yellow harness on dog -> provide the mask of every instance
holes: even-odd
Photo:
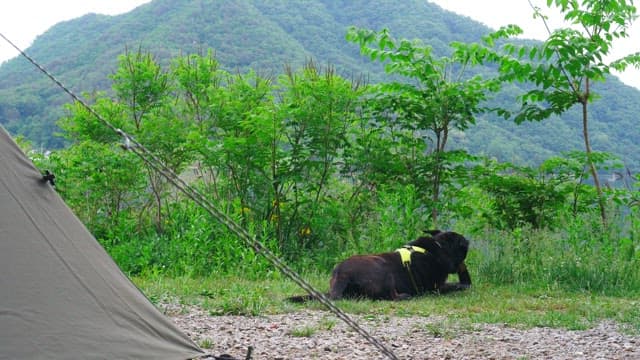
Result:
[[[400,254],[402,265],[407,271],[412,284],[416,293],[419,294],[419,290],[415,281],[410,267],[411,263],[411,255],[415,252],[421,253],[423,254],[427,252],[427,250],[423,248],[415,246],[406,245],[396,250]]]
[[[407,245],[403,247],[396,250],[400,255],[403,266],[407,267],[410,265],[411,261],[411,254],[414,252],[422,253],[426,253],[426,249],[420,247]]]

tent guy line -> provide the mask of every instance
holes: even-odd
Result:
[[[370,334],[322,293],[317,290],[264,245],[227,215],[218,209],[201,193],[182,180],[174,171],[170,169],[159,159],[130,135],[112,125],[83,100],[70,90],[43,67],[0,32],[1,37],[14,48],[26,59],[54,82],[59,87],[63,90],[106,126],[123,137],[124,141],[123,149],[132,151],[156,171],[163,176],[179,190],[208,212],[218,221],[225,226],[258,254],[264,257],[283,273],[309,294],[315,298],[349,326],[361,335],[382,353],[390,359],[395,360],[399,359],[390,349]]]

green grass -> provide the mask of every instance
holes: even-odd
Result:
[[[453,294],[421,297],[399,302],[338,300],[337,305],[347,313],[371,316],[372,319],[389,316],[443,316],[457,326],[470,326],[481,323],[503,323],[517,328],[550,327],[576,330],[589,328],[604,320],[612,320],[620,324],[633,333],[640,333],[640,299],[637,295],[629,296],[608,296],[585,292],[572,292],[555,288],[539,288],[514,285],[504,286],[479,283],[470,290]],[[193,305],[201,306],[212,315],[234,315],[253,316],[293,312],[303,309],[325,310],[321,303],[311,302],[300,305],[287,302],[285,297],[304,293],[294,283],[277,275],[259,280],[251,280],[244,277],[227,276],[204,278],[133,278],[135,282],[155,304],[168,303],[177,303],[186,308]],[[327,289],[328,274],[311,274],[304,277],[317,288],[322,291]],[[318,328],[297,329],[295,336],[310,336]],[[328,320],[317,326],[330,329],[336,323]],[[449,337],[447,330],[440,330],[434,336]]]
[[[214,344],[212,339],[208,338],[204,338],[198,342],[198,346],[202,348],[203,349],[209,349],[213,348]]]
[[[361,315],[376,321],[393,316],[439,316],[444,325],[425,329],[437,337],[448,338],[459,329],[483,323],[499,323],[518,328],[549,327],[576,330],[590,328],[605,320],[612,320],[622,325],[625,330],[640,335],[640,224],[635,221],[629,229],[612,226],[605,231],[590,228],[588,224],[597,224],[597,218],[591,219],[587,217],[573,220],[557,231],[523,228],[510,231],[480,230],[458,223],[457,228],[471,239],[471,249],[466,260],[474,282],[473,288],[468,291],[440,296],[427,296],[399,302],[379,301],[338,301],[337,305],[347,313]],[[187,276],[170,276],[162,272],[147,272],[133,281],[157,304],[169,303],[182,305],[183,312],[191,305],[200,306],[213,316],[220,315],[254,316],[292,312],[304,309],[325,310],[319,302],[312,302],[301,305],[289,303],[286,297],[305,293],[291,281],[251,257],[242,268],[235,264],[233,275],[223,269],[213,268],[209,277]],[[303,277],[321,292],[328,289],[329,270],[309,264],[294,263],[296,269],[323,269],[306,273]],[[334,323],[328,322],[311,328],[296,328],[294,336],[310,336],[314,331],[334,327]],[[375,252],[375,249],[346,249],[346,253]],[[335,256],[326,258],[336,261]]]
[[[293,329],[288,333],[293,337],[311,337],[317,332],[318,328],[310,326],[306,326],[299,328]]]

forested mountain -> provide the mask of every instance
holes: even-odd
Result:
[[[128,13],[116,16],[90,15],[58,24],[36,39],[27,52],[78,94],[110,89],[109,74],[113,73],[117,64],[117,57],[127,49],[149,51],[164,64],[177,55],[213,49],[218,60],[229,70],[244,72],[252,69],[261,74],[278,75],[287,63],[297,68],[307,59],[335,66],[339,74],[347,78],[364,76],[373,83],[384,78],[382,68],[359,54],[359,47],[345,40],[346,29],[352,25],[378,30],[386,26],[398,38],[420,38],[438,53],[445,54],[451,41],[476,42],[491,29],[468,18],[456,15],[424,0],[393,1],[389,0],[314,0],[302,1],[280,0],[267,1],[247,0],[155,0]],[[576,109],[558,118],[553,118],[540,123],[517,125],[491,116],[481,117],[476,125],[456,138],[456,144],[472,152],[518,163],[534,164],[562,150],[583,149],[580,118]],[[23,134],[35,143],[49,148],[63,146],[62,140],[54,136],[55,122],[63,113],[62,104],[70,100],[53,83],[22,58],[16,58],[0,65],[0,123],[14,134]],[[640,165],[640,128],[638,124],[640,109],[640,92],[613,78],[603,84],[596,84],[594,88],[601,98],[591,108],[591,134],[594,150],[619,154],[635,171]],[[511,88],[497,98],[496,102],[507,107],[518,88]]]

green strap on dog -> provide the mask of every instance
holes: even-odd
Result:
[[[412,253],[416,252],[421,253],[426,253],[426,249],[420,247],[407,245],[403,247],[396,250],[400,255],[403,266],[407,271],[412,284],[416,293],[419,294],[419,291],[411,270],[410,268],[411,262],[411,257]]]

